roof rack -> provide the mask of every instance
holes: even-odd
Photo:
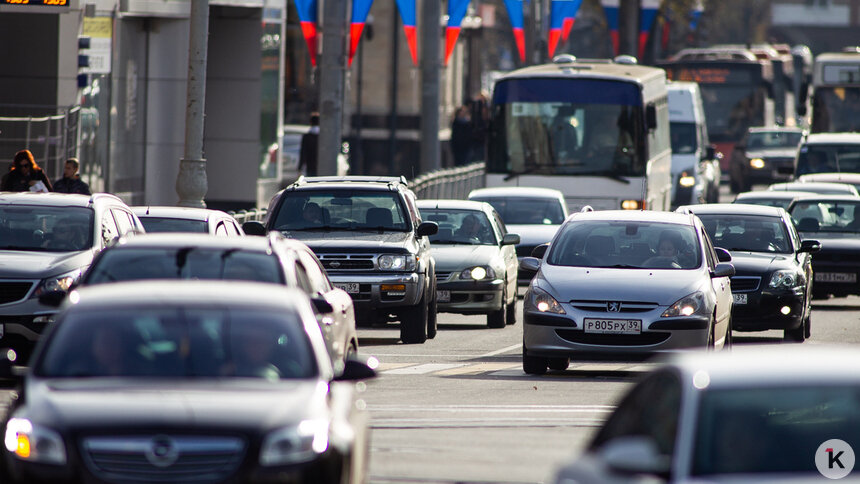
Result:
[[[371,176],[352,175],[348,176],[317,176],[311,177],[301,176],[296,182],[297,184],[306,183],[320,183],[343,182],[360,182],[393,183],[397,183],[408,184],[407,179],[403,176],[398,177],[392,176]]]

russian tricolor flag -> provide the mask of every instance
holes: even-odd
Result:
[[[449,0],[448,5],[448,22],[446,30],[446,41],[444,63],[446,67],[453,51],[460,32],[462,21],[465,16],[468,6],[470,0]]]
[[[601,5],[603,6],[608,28],[609,28],[613,49],[614,55],[617,55],[619,51],[619,10],[620,0],[601,0]]]
[[[561,38],[567,39],[574,23],[576,14],[583,0],[552,0],[551,4],[549,37],[548,42],[548,51],[549,57],[553,57],[554,53]]]
[[[562,40],[567,41],[574,25],[577,13],[582,3],[582,0],[573,0],[568,5],[566,9],[562,29]]]
[[[309,51],[312,65],[316,67],[317,37],[318,4],[317,0],[295,0],[297,10],[303,35],[307,44]]]
[[[523,0],[504,0],[509,16],[514,38],[521,62],[524,63],[526,58],[525,53],[524,17],[523,10]]]
[[[403,24],[404,31],[410,51],[414,65],[418,66],[416,35],[416,11],[415,0],[396,0]]]
[[[355,54],[357,50],[369,11],[374,0],[353,0],[350,31],[350,47],[348,61],[348,65],[351,65]]]
[[[660,0],[641,0],[641,5],[639,27],[638,55],[639,59],[643,58],[646,45],[660,6]]]

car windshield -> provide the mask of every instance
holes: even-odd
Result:
[[[803,232],[848,232],[855,233],[860,232],[860,203],[847,201],[796,201],[790,209],[790,214],[794,220],[798,231]]]
[[[792,253],[792,248],[788,232],[781,217],[775,217],[729,214],[697,214],[702,221],[714,245],[732,251],[766,252],[779,253]]]
[[[675,224],[651,222],[625,221],[583,221],[566,224],[551,246],[547,261],[550,265],[642,269],[694,269],[701,265],[701,252],[699,242],[693,227]]]
[[[802,132],[768,131],[762,132],[753,132],[749,134],[746,146],[748,150],[760,150],[784,148],[796,148],[800,143],[802,136]]]
[[[690,154],[695,153],[697,146],[697,127],[695,123],[677,122],[670,122],[671,149],[673,154]]]
[[[704,475],[750,473],[814,473],[818,476],[814,457],[821,443],[831,439],[841,439],[852,443],[860,433],[860,390],[855,385],[835,386],[815,386],[812,382],[806,386],[709,390],[702,393],[695,438],[692,474],[698,476]]]
[[[396,192],[379,190],[336,189],[337,190],[301,190],[287,191],[282,198],[273,226],[274,230],[287,231],[318,230],[392,231],[405,232],[411,230],[411,224],[405,208]]]
[[[488,217],[484,212],[476,210],[436,209],[421,209],[422,218],[435,222],[440,226],[438,232],[430,237],[431,244],[497,245],[496,236]]]
[[[564,209],[557,198],[537,198],[515,197],[506,198],[500,197],[476,197],[470,199],[490,203],[496,210],[506,225],[559,225],[565,220]]]
[[[839,145],[833,145],[813,144],[801,146],[798,155],[796,169],[796,174],[800,175],[816,173],[844,172],[849,173],[860,173],[860,143],[847,143]]]
[[[165,232],[176,233],[208,233],[208,227],[206,222],[192,219],[167,218],[161,217],[148,217],[144,216],[139,218],[147,233]]]
[[[51,337],[34,369],[36,376],[56,378],[101,377],[164,378],[228,378],[245,377],[272,380],[310,378],[319,374],[310,345],[297,313],[254,309],[198,308],[184,307],[128,307],[94,311],[73,311],[67,314]]]
[[[52,252],[81,251],[91,248],[93,244],[93,211],[89,208],[61,206],[14,206],[8,205],[0,207],[0,250],[47,251]]]
[[[216,249],[192,247],[152,248],[137,248],[117,247],[105,251],[96,261],[85,276],[85,284],[95,284],[109,282],[152,279],[189,279],[242,280],[284,284],[284,280],[277,257],[263,252],[234,249]]]

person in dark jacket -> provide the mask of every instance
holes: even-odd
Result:
[[[78,173],[80,164],[77,158],[68,158],[65,163],[62,178],[54,182],[53,187],[53,191],[61,193],[74,193],[79,194],[92,195],[88,184],[83,181]]]
[[[302,136],[300,147],[300,153],[298,169],[301,173],[303,169],[306,176],[317,176],[317,158],[319,131],[319,114],[315,112],[311,114],[309,131]]]
[[[0,190],[14,192],[41,191],[33,188],[38,182],[42,183],[47,191],[51,190],[52,186],[44,172],[36,163],[31,151],[25,149],[17,152],[14,157],[12,169],[4,178]]]

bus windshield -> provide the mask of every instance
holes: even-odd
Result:
[[[854,87],[816,87],[814,92],[812,113],[813,113],[811,132],[815,133],[822,132],[855,132],[860,131],[860,86]]]
[[[764,115],[764,91],[760,88],[748,85],[726,85],[702,84],[700,86],[704,107],[707,114],[707,124],[709,136],[712,141],[719,142],[736,141],[742,139],[750,126],[761,126],[765,124]]]
[[[639,88],[635,83],[590,79],[569,79],[533,78],[502,81],[496,87],[494,94],[489,149],[488,172],[518,174],[621,176],[645,176],[645,140],[644,116]]]

